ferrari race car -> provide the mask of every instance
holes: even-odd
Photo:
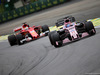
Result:
[[[63,29],[62,27],[61,29],[57,31],[53,31],[48,34],[48,35],[51,45],[54,45],[54,47],[58,47],[62,46],[63,42],[63,40],[65,40],[67,38],[71,41],[77,40],[81,38],[82,38],[82,34],[86,32],[86,34],[87,32],[90,36],[95,34],[96,32],[95,28],[94,27],[92,22],[91,21],[87,21],[85,20],[81,22],[71,22],[69,18],[69,20],[65,20],[64,23]]]
[[[29,25],[25,23],[22,23],[24,24],[20,27],[16,28],[13,30],[14,34],[13,35],[9,35],[8,38],[8,40],[11,46],[15,45],[16,44],[20,45],[25,43],[26,42],[33,40],[34,40],[41,37],[42,36],[47,36],[49,32],[49,29],[47,25],[41,26],[35,26],[29,27]]]

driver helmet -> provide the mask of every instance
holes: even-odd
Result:
[[[65,27],[69,27],[71,23],[69,19],[68,18],[64,20],[64,23]]]
[[[70,23],[70,20],[68,18],[64,20],[66,24],[67,23]]]
[[[25,24],[22,26],[26,31],[29,27],[29,25]]]

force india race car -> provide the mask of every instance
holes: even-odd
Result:
[[[8,40],[11,46],[15,45],[16,44],[20,45],[23,44],[28,41],[34,40],[41,37],[41,36],[45,36],[48,35],[49,29],[47,25],[41,26],[37,26],[29,27],[29,25],[25,23],[22,23],[24,24],[20,27],[16,28],[12,31],[14,31],[14,34],[13,35],[9,35],[8,38]],[[41,33],[42,33],[42,34],[41,35]]]
[[[81,22],[70,22],[70,18],[67,22],[65,19],[64,25],[62,30],[62,28],[57,31],[53,31],[48,34],[48,35],[51,45],[54,45],[54,47],[58,47],[62,46],[63,42],[64,39],[67,38],[71,41],[77,40],[81,38],[82,38],[82,34],[86,32],[86,34],[87,32],[90,36],[95,34],[96,32],[96,31],[94,27],[92,22],[90,21],[85,21],[85,20]],[[67,24],[69,20],[70,24],[68,24]],[[68,27],[66,26],[68,25]],[[64,27],[65,26],[67,27]]]

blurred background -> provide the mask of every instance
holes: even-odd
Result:
[[[0,14],[1,14],[6,11],[10,11],[15,9],[26,5],[30,3],[32,3],[38,0],[0,0]]]
[[[0,23],[4,23],[5,22],[19,17],[32,13],[45,9],[59,4],[64,3],[70,0],[0,0]]]

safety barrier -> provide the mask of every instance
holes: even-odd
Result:
[[[45,9],[51,7],[65,2],[69,0],[38,0],[38,1],[25,6],[19,8],[14,10],[5,12],[2,14],[0,14],[0,23],[8,21],[22,16],[32,13]]]

